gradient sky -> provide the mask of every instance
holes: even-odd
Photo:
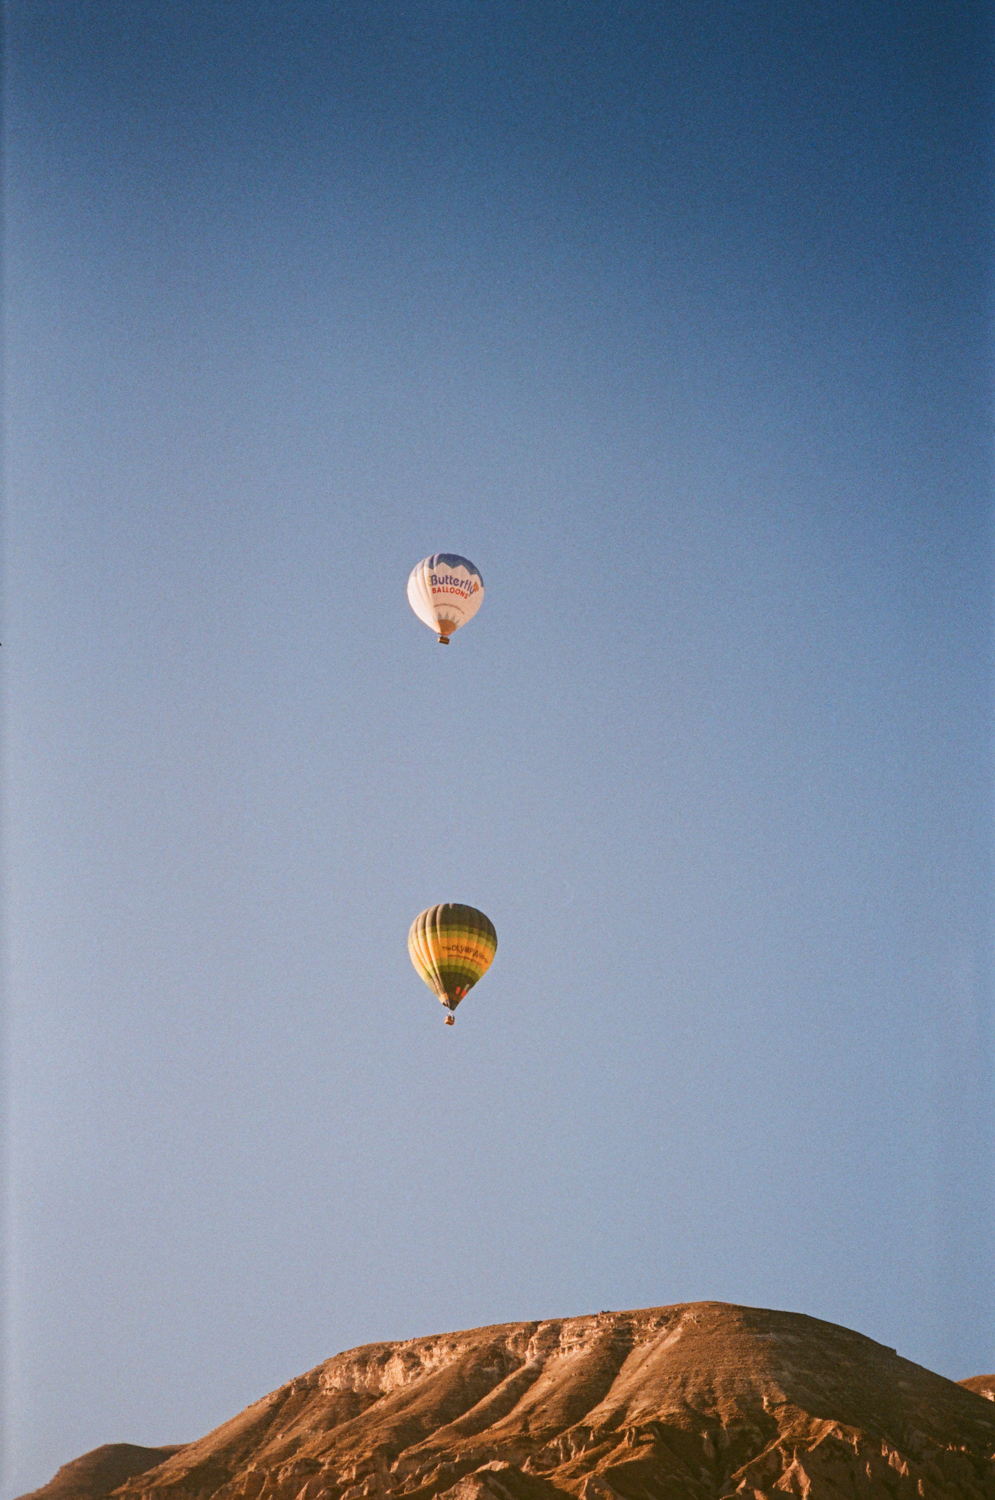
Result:
[[[188,1441],[319,1360],[352,1345],[492,1322],[711,1298],[802,1311],[851,1326],[954,1378],[993,1370],[991,1016],[990,7],[975,3],[468,0],[8,1],[6,62],[7,490],[2,663],[5,719],[6,1498],[46,1481],[59,1463],[101,1443]],[[500,934],[496,963],[449,1029],[405,951],[412,916],[443,899],[480,905]],[[444,651],[407,608],[408,570],[437,549],[470,556],[486,580],[484,608]]]

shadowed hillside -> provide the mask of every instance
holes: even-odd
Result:
[[[343,1352],[254,1404],[214,1432],[119,1484],[118,1500],[432,1500],[617,1500],[718,1500],[722,1497],[910,1500],[995,1500],[995,1409],[984,1378],[959,1385],[910,1362],[864,1336],[806,1316],[710,1303],[496,1326]],[[76,1500],[65,1490],[46,1486],[38,1500]]]
[[[177,1445],[152,1448],[123,1443],[103,1445],[62,1466],[47,1485],[20,1498],[20,1500],[104,1500],[123,1482],[160,1464],[179,1450]]]

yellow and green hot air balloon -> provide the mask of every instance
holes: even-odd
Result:
[[[417,916],[411,926],[408,938],[409,955],[418,974],[450,1012],[454,1012],[461,1001],[488,969],[495,955],[497,944],[496,931],[488,916],[473,907],[454,903],[446,903],[428,908]],[[454,1014],[446,1018],[446,1025],[454,1025]]]

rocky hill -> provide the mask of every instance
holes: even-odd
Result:
[[[53,1480],[42,1488],[20,1498],[20,1500],[84,1500],[103,1500],[128,1478],[146,1472],[179,1451],[181,1445],[153,1448],[123,1443],[104,1445],[62,1466]]]
[[[859,1500],[860,1496],[896,1500],[995,1500],[995,1413],[988,1376],[955,1385],[857,1333],[801,1315],[710,1302],[500,1326],[358,1348],[338,1355],[254,1404],[225,1425],[118,1483],[115,1500],[566,1500],[714,1500],[741,1495],[751,1500]],[[101,1500],[107,1490],[54,1491],[59,1477],[34,1500]]]

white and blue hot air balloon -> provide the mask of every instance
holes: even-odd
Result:
[[[407,596],[412,609],[421,621],[438,634],[439,643],[448,644],[452,633],[473,618],[479,608],[485,592],[480,571],[467,559],[455,554],[435,554],[424,559],[415,566],[408,579]]]

